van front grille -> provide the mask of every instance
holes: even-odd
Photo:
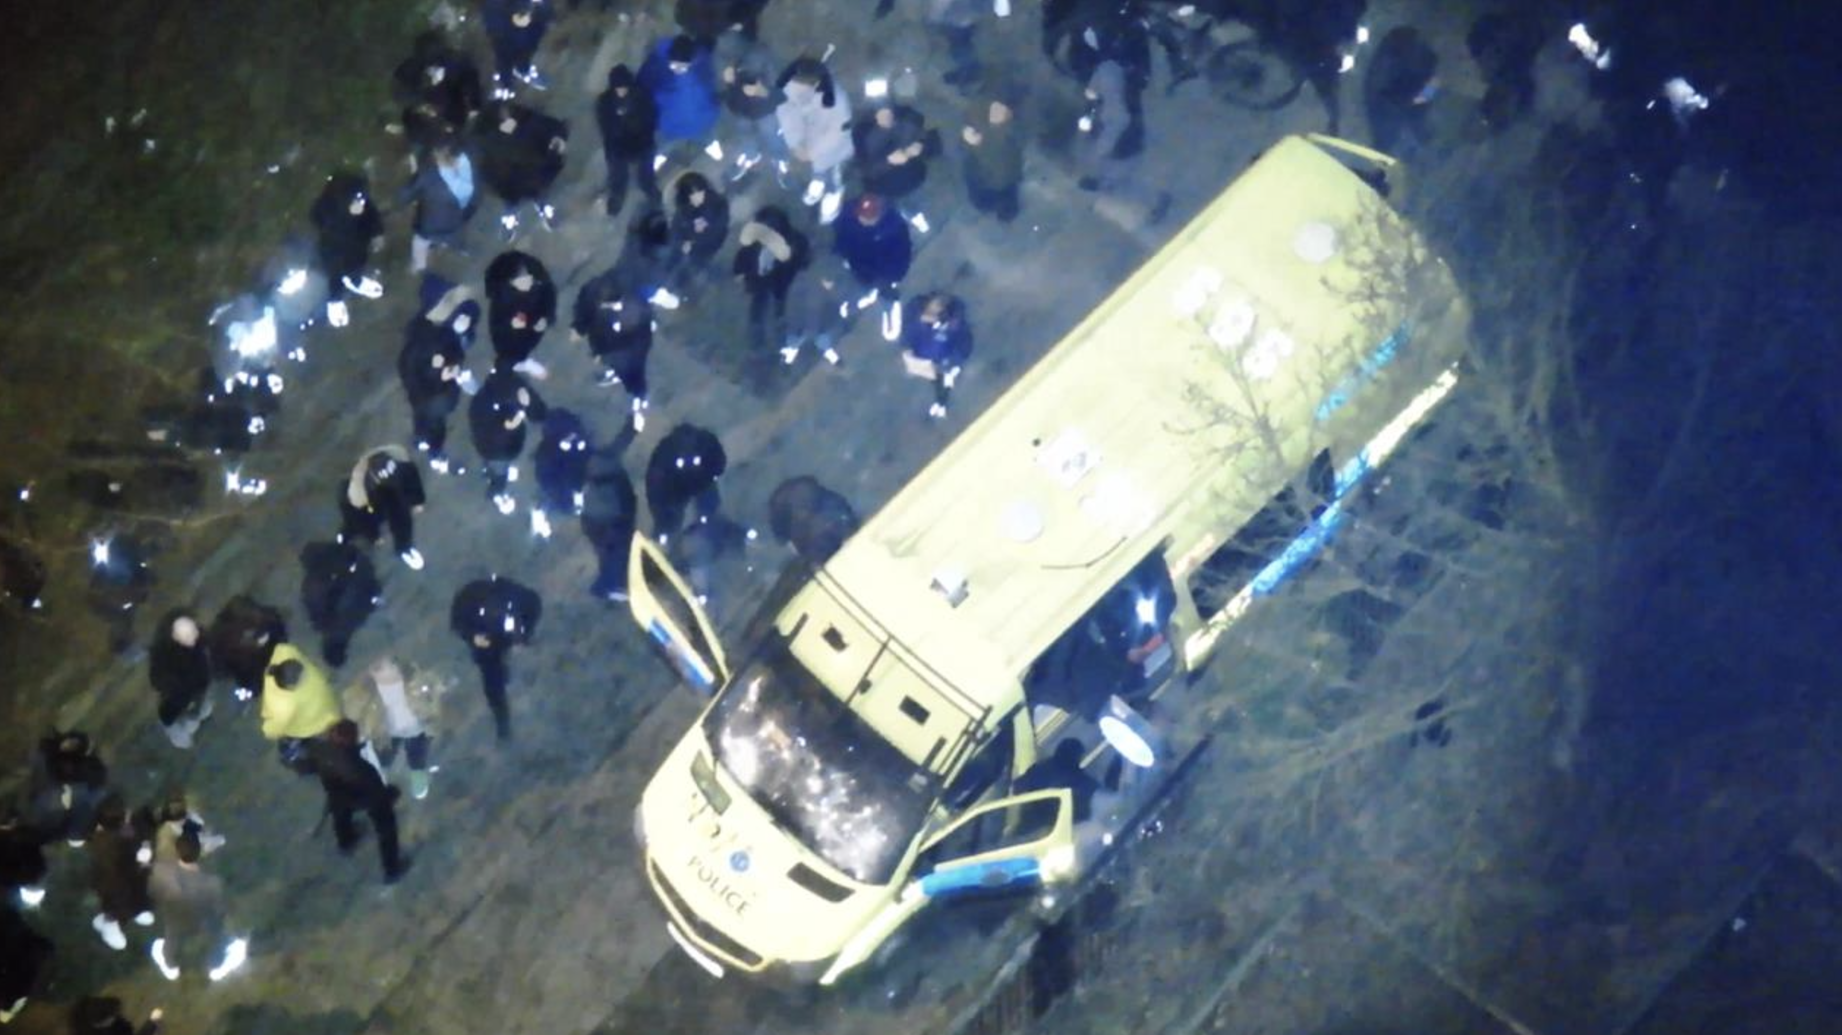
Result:
[[[653,881],[667,902],[669,909],[686,929],[686,933],[730,964],[746,971],[758,971],[765,962],[761,955],[750,950],[705,921],[689,908],[662,873],[656,863],[649,860],[649,867]]]

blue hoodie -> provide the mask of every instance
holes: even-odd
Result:
[[[670,69],[668,53],[672,40],[666,37],[656,44],[642,66],[639,75],[639,82],[653,94],[657,110],[657,139],[661,144],[679,140],[701,140],[711,134],[720,113],[714,66],[709,49],[699,45],[688,70],[679,75]]]

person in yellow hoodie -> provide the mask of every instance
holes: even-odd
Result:
[[[296,645],[282,642],[276,646],[265,674],[261,706],[261,732],[265,738],[278,741],[308,739],[321,735],[343,718],[336,693],[326,675],[319,667],[310,662]]]

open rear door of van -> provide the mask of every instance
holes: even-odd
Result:
[[[642,533],[633,536],[629,562],[629,607],[634,618],[685,682],[705,696],[713,695],[726,681],[729,674],[724,653],[711,623],[686,582],[672,567],[660,546]]]

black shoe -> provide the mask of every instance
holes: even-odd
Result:
[[[413,859],[406,856],[399,859],[395,867],[386,869],[383,882],[387,885],[393,885],[399,882],[409,871],[413,865]]]
[[[349,856],[354,853],[364,838],[362,831],[348,841],[339,843],[337,846],[339,852],[343,855]]]

